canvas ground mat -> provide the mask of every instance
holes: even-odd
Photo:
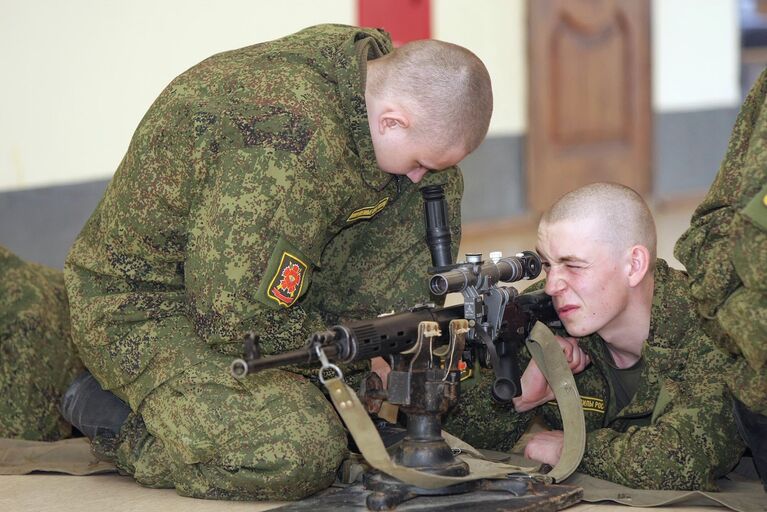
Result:
[[[578,473],[577,472],[562,483],[584,488],[583,501],[590,502],[610,501],[624,505],[645,507],[678,505],[682,506],[723,506],[737,512],[767,512],[767,495],[758,480],[750,458],[744,458],[739,466],[725,478],[717,480],[721,492],[685,491],[653,491],[633,489]],[[0,475],[22,475],[37,471],[44,471],[80,475],[115,472],[115,466],[98,460],[91,453],[89,443],[85,437],[52,442],[41,442],[10,439],[0,439]],[[519,465],[530,465],[531,461],[519,456],[481,450],[487,458]]]
[[[751,458],[745,456],[739,465],[727,476],[716,481],[720,492],[650,490],[634,489],[576,472],[561,483],[583,488],[582,502],[600,502],[609,501],[632,507],[650,507],[680,505],[680,512],[684,506],[714,506],[725,507],[737,512],[767,512],[767,494],[758,478]],[[530,464],[529,460],[517,455],[511,455],[505,461],[514,464]]]
[[[677,504],[685,506],[723,506],[737,512],[762,512],[767,511],[767,494],[758,480],[750,480],[733,473],[717,481],[720,492],[694,491],[679,491],[639,490],[626,487],[579,473],[575,473],[563,483],[583,488],[582,500],[588,502],[611,501],[625,505],[640,507],[668,506]]]
[[[86,475],[118,471],[113,465],[99,460],[91,453],[90,444],[87,438],[82,437],[52,442],[44,442],[13,439],[0,439],[0,475],[22,475],[37,471],[43,471],[63,473],[75,475]]]

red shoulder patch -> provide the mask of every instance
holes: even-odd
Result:
[[[283,252],[281,260],[271,281],[268,289],[267,296],[285,307],[291,307],[301,293],[307,268],[306,263],[288,252]]]

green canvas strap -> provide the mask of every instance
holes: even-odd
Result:
[[[480,479],[502,479],[513,473],[524,473],[546,482],[562,480],[571,474],[580,462],[585,444],[585,424],[580,406],[580,399],[572,376],[558,343],[549,329],[539,323],[535,328],[533,355],[546,377],[556,379],[552,387],[561,407],[565,405],[562,416],[566,418],[565,437],[562,459],[548,475],[542,475],[537,472],[538,467],[524,467],[486,460],[481,454],[469,445],[452,436],[443,434],[449,446],[461,452],[457,457],[469,466],[469,475],[461,477],[452,477],[437,475],[398,465],[393,462],[368,414],[356,394],[341,380],[340,371],[323,361],[323,368],[332,368],[337,371],[338,377],[322,380],[329,392],[332,401],[366,460],[370,466],[399,480],[422,488],[433,489]],[[424,321],[419,327],[418,346],[425,346],[425,337],[438,335],[438,327]],[[451,339],[451,344],[463,345],[464,329],[455,329],[451,328],[451,338],[461,336],[460,340]],[[575,431],[568,434],[568,428]]]
[[[396,478],[400,481],[426,489],[434,489],[480,479],[504,479],[509,473],[522,472],[531,473],[537,468],[523,468],[507,464],[493,462],[473,456],[474,450],[463,451],[458,457],[469,465],[469,475],[462,477],[452,477],[437,475],[398,465],[392,461],[372,421],[356,395],[340,378],[332,378],[324,382],[335,406],[351,433],[364,458],[371,467]]]
[[[579,393],[575,384],[574,377],[565,359],[561,348],[554,335],[549,328],[540,322],[536,323],[530,334],[527,346],[533,358],[539,367],[553,391],[562,417],[564,436],[564,443],[559,463],[547,474],[556,482],[561,482],[575,472],[583,456],[585,449],[586,435],[585,422]]]

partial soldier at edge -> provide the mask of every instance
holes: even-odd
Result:
[[[741,435],[750,449],[763,484],[767,490],[767,91],[767,70],[764,70],[752,88],[742,106],[731,135],[727,152],[712,186],[703,201],[694,212],[690,227],[676,243],[674,254],[687,269],[691,279],[690,288],[705,330],[727,351],[737,357],[737,364],[727,377],[734,400],[734,410]]]

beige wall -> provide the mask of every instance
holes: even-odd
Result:
[[[331,22],[353,24],[356,19],[356,0],[291,0],[286,2],[241,0],[4,0],[0,26],[0,60],[3,64],[0,86],[0,191],[109,178],[117,166],[140,119],[158,93],[174,76],[213,53],[277,37],[316,23]],[[653,104],[658,111],[703,109],[738,105],[737,1],[733,0],[653,0]],[[518,135],[526,131],[526,0],[433,0],[433,37],[468,46],[486,62],[494,83],[495,109],[490,135]]]
[[[14,189],[109,178],[115,170],[126,149],[134,129],[151,103],[172,78],[209,55],[284,35],[313,24],[328,22],[352,24],[356,21],[355,0],[293,0],[285,1],[219,0],[4,0],[0,24],[0,62],[4,63],[0,87],[0,190]]]
[[[734,106],[740,104],[739,79],[739,30],[738,5],[736,0],[653,0],[652,14],[653,103],[656,111],[683,111]]]
[[[492,77],[495,100],[493,117],[490,128],[492,135],[520,134],[525,131],[526,123],[527,82],[526,65],[526,0],[483,0],[479,3],[471,0],[433,0],[433,37],[465,46],[475,52],[485,63]]]

